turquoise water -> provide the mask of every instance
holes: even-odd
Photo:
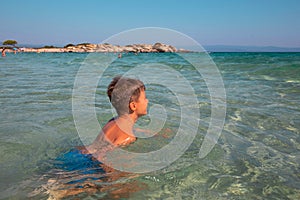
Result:
[[[67,195],[66,199],[90,197],[92,199],[128,198],[133,199],[300,199],[300,193],[300,82],[300,53],[211,53],[210,55],[220,71],[224,82],[227,98],[227,112],[224,128],[216,146],[203,160],[197,156],[208,126],[207,119],[211,113],[210,97],[204,81],[195,68],[174,54],[155,54],[123,55],[122,59],[117,60],[103,73],[95,95],[96,100],[95,104],[98,122],[102,125],[112,117],[111,107],[105,95],[106,87],[110,80],[116,75],[124,73],[140,63],[160,63],[170,66],[184,76],[193,87],[198,99],[202,121],[199,127],[191,127],[198,129],[198,134],[189,148],[179,159],[164,169],[144,174],[126,174],[120,172],[100,173],[96,167],[77,158],[65,156],[74,147],[82,144],[75,127],[72,112],[72,92],[76,73],[89,54],[75,53],[21,53],[16,55],[8,53],[6,58],[0,58],[0,102],[1,106],[0,123],[0,162],[1,166],[0,179],[0,199],[46,199],[50,197],[59,197],[58,193],[66,190],[79,192]],[[165,127],[172,132],[162,132],[151,138],[139,140],[126,149],[131,151],[146,152],[161,148],[172,140],[180,122],[180,107],[176,98],[165,98],[173,93],[169,89],[158,84],[146,85],[149,105],[160,104],[169,112]],[[85,166],[67,170],[61,165],[66,161],[67,165],[70,160],[74,160],[76,166]],[[145,116],[138,123],[142,126],[149,123],[149,116]]]

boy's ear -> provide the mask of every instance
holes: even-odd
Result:
[[[135,111],[136,110],[136,106],[135,102],[130,102],[129,106],[132,111]]]

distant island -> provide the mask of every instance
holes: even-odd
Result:
[[[133,44],[122,46],[118,45],[114,45],[107,43],[102,44],[82,43],[74,45],[75,44],[68,44],[63,47],[59,47],[51,45],[42,46],[24,45],[20,45],[16,46],[16,41],[8,40],[10,42],[15,42],[13,43],[7,43],[7,45],[3,44],[0,48],[1,52],[4,48],[6,52],[34,52],[38,53],[47,52],[51,53],[68,52],[76,52],[80,53],[84,52],[121,53],[146,53],[169,52],[198,52],[194,47],[194,46],[179,48],[177,49],[176,47],[158,42],[154,44]],[[203,51],[210,52],[300,52],[300,48],[292,47],[261,46],[242,46],[220,45],[203,45]],[[198,46],[196,49],[199,49]]]
[[[205,45],[204,48],[206,51],[211,52],[300,52],[300,47],[286,47],[268,46],[242,46],[224,45]]]
[[[173,46],[161,43],[156,43],[152,45],[150,44],[135,44],[122,46],[118,45],[114,45],[106,43],[102,44],[80,43],[82,44],[72,45],[74,44],[69,44],[63,47],[46,46],[39,48],[32,48],[26,47],[18,48],[17,50],[23,52],[34,52],[38,53],[45,52],[54,52],[52,53],[61,52],[99,52],[106,53],[110,52],[115,53],[143,53],[166,52],[191,52],[191,51],[184,49],[178,49]],[[0,49],[6,48],[8,52],[12,51],[16,51],[16,49],[17,48],[5,47],[1,47]]]

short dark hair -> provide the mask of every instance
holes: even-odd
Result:
[[[134,101],[138,101],[141,91],[145,91],[146,90],[145,86],[143,82],[137,79],[134,79],[121,76],[116,76],[118,77],[113,78],[107,89],[107,94],[113,106],[116,110],[118,114],[118,115],[129,114],[132,112],[132,111],[129,106],[130,103]]]

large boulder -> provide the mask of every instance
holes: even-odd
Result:
[[[123,51],[128,52],[137,52],[137,50],[134,45],[127,45],[123,47]]]
[[[156,43],[153,45],[153,49],[157,50],[159,52],[176,52],[177,50],[176,48],[170,45],[168,45],[160,43]]]

